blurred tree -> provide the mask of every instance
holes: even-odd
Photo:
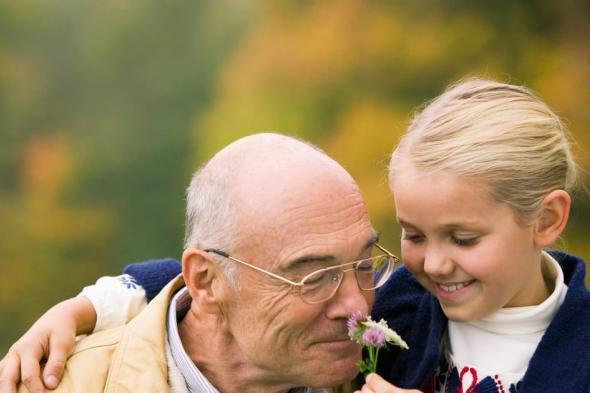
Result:
[[[180,254],[183,232],[184,189],[192,171],[191,123],[209,102],[220,65],[229,49],[235,44],[248,19],[248,8],[231,1],[201,2],[83,1],[40,2],[0,2],[0,132],[3,141],[0,145],[0,258],[3,273],[0,280],[0,353],[45,309],[64,297],[73,295],[100,275],[119,273],[123,264],[136,260]]]
[[[529,85],[566,119],[571,120],[572,131],[579,143],[577,150],[582,166],[587,166],[586,150],[590,145],[590,138],[581,129],[588,122],[586,106],[590,103],[589,38],[588,4],[574,1],[559,3],[544,1],[522,3],[505,0],[494,2],[478,2],[466,1],[366,2],[358,0],[318,2],[263,2],[244,40],[224,66],[217,84],[216,98],[207,113],[196,121],[194,140],[200,150],[197,162],[236,137],[259,130],[280,130],[308,138],[323,147],[350,170],[363,189],[375,224],[385,232],[384,242],[396,251],[399,247],[392,202],[388,194],[385,175],[389,153],[410,119],[412,110],[440,93],[448,83],[474,74]],[[588,207],[588,193],[580,192],[567,236],[567,247],[573,252],[590,255],[584,218]]]
[[[475,74],[525,84],[537,91],[570,125],[582,167],[588,167],[590,136],[582,127],[590,122],[590,88],[589,3],[575,0],[514,2],[506,0],[490,2],[423,0],[403,2],[348,0],[260,2],[229,0],[187,3],[176,0],[167,2],[66,0],[57,3],[28,0],[0,3],[0,232],[0,311],[0,353],[49,305],[74,293],[101,274],[118,272],[125,262],[180,253],[182,234],[184,188],[193,169],[220,147],[242,135],[265,130],[276,130],[309,139],[340,161],[360,183],[376,227],[382,231],[383,243],[399,251],[397,227],[385,176],[388,155],[410,119],[413,110],[441,92],[448,83]],[[590,199],[583,188],[578,192],[564,244],[570,251],[590,257],[589,235]]]

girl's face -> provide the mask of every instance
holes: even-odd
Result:
[[[423,286],[438,299],[446,316],[454,321],[472,321],[487,316],[501,308],[540,304],[549,294],[541,272],[541,248],[534,243],[534,225],[525,226],[517,222],[514,213],[507,204],[494,201],[482,183],[445,173],[434,173],[420,172],[409,166],[401,169],[392,184],[398,220],[403,229],[401,251],[405,264]]]

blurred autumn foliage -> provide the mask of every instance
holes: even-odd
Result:
[[[575,151],[582,169],[589,166],[590,135],[584,127],[590,123],[590,4],[585,1],[425,1],[376,1],[350,0],[255,2],[232,0],[185,2],[64,0],[57,2],[26,0],[0,4],[0,354],[50,305],[74,294],[101,275],[118,273],[127,262],[181,254],[183,228],[184,189],[193,170],[223,145],[243,135],[269,129],[300,136],[321,146],[351,172],[364,192],[375,226],[383,232],[384,244],[397,251],[399,234],[387,185],[385,169],[389,153],[417,107],[441,92],[448,83],[473,74],[527,85],[537,92],[568,124],[576,142]],[[590,200],[585,177],[574,201],[572,219],[561,246],[590,259]]]

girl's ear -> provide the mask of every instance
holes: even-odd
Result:
[[[565,190],[554,190],[547,195],[542,202],[539,215],[536,220],[534,238],[536,244],[542,248],[551,246],[558,238],[565,228],[568,220],[571,203],[571,197]]]
[[[222,274],[220,274],[218,265],[213,261],[208,253],[194,248],[189,248],[184,250],[182,258],[182,272],[185,283],[193,301],[198,305],[199,309],[207,313],[218,314],[221,312],[221,307],[222,303],[221,299],[220,280],[222,280]]]

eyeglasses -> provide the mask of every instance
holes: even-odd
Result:
[[[385,254],[355,261],[320,269],[308,274],[298,282],[293,281],[232,256],[223,250],[211,248],[204,250],[221,256],[246,266],[291,285],[299,288],[299,292],[302,300],[309,304],[314,304],[326,301],[333,297],[341,285],[345,272],[354,270],[358,284],[360,289],[367,291],[375,289],[383,285],[391,275],[394,270],[394,266],[400,259],[378,244],[374,245]]]

